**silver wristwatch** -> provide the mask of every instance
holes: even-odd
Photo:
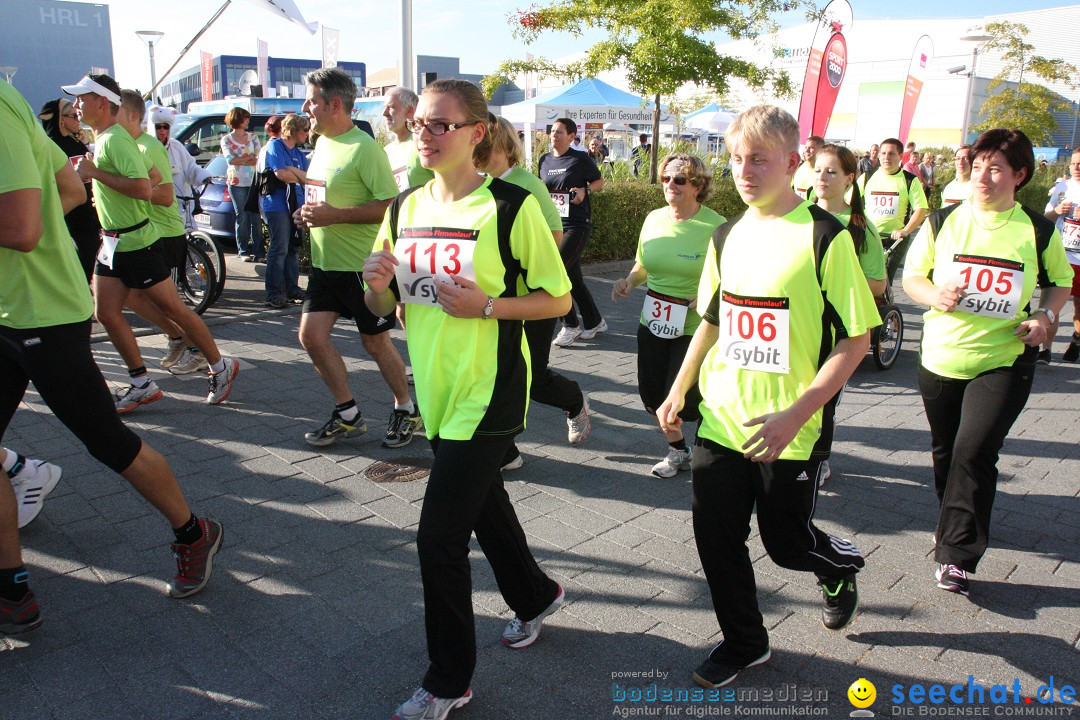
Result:
[[[1041,312],[1045,313],[1048,319],[1051,326],[1053,326],[1057,319],[1056,315],[1052,309],[1046,308],[1041,308],[1041,307],[1032,312]]]
[[[488,296],[487,303],[482,312],[481,319],[485,320],[491,318],[493,313],[493,309],[494,297]]]

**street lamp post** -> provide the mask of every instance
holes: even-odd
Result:
[[[951,74],[964,74],[968,79],[968,85],[965,100],[963,126],[961,144],[967,143],[973,89],[979,51],[978,44],[973,49],[971,68],[965,74],[966,66],[961,66],[947,70]],[[987,34],[970,34],[960,38],[960,40],[981,43],[993,38]]]
[[[145,31],[136,31],[136,34],[142,41],[148,45],[149,52],[151,79],[151,87],[153,88],[157,86],[156,76],[154,48],[154,44],[160,40],[164,33],[160,31]]]

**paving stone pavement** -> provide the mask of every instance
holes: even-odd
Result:
[[[970,600],[934,589],[931,537],[936,505],[931,483],[928,433],[914,379],[919,317],[905,300],[908,337],[896,367],[882,373],[866,358],[842,399],[832,478],[819,494],[817,517],[824,529],[854,541],[869,557],[860,581],[861,613],[849,628],[831,633],[819,624],[820,596],[812,577],[778,568],[765,555],[755,527],[749,544],[774,655],[769,663],[741,675],[735,701],[616,702],[619,692],[693,688],[688,675],[720,638],[692,538],[689,472],[664,481],[647,474],[666,447],[636,397],[635,336],[638,296],[617,306],[608,299],[615,273],[588,279],[611,330],[595,339],[552,352],[553,365],[580,383],[592,399],[593,433],[583,448],[568,448],[562,414],[533,404],[528,429],[519,439],[526,465],[506,477],[508,488],[539,563],[566,588],[567,604],[547,622],[539,642],[525,651],[509,651],[497,642],[509,615],[481,552],[472,552],[478,654],[473,703],[449,716],[463,720],[594,718],[626,716],[701,717],[755,713],[766,716],[845,717],[853,710],[845,692],[861,676],[877,686],[876,716],[895,715],[893,685],[1009,684],[1021,683],[1020,704],[979,710],[1078,710],[1023,703],[1041,684],[1080,685],[1080,366],[1039,367],[1032,397],[1002,452],[991,548],[975,577]],[[30,392],[3,441],[5,446],[63,465],[64,475],[38,520],[22,532],[25,560],[46,619],[42,629],[20,638],[0,638],[0,718],[192,718],[386,718],[416,688],[426,666],[421,588],[414,539],[425,482],[374,484],[361,473],[373,461],[431,454],[423,440],[396,451],[378,445],[392,400],[351,325],[339,323],[334,336],[348,363],[351,385],[372,429],[366,436],[320,449],[305,445],[302,433],[321,424],[332,408],[328,395],[296,340],[298,317],[293,311],[214,325],[223,350],[243,360],[235,389],[225,406],[205,406],[205,380],[153,372],[167,398],[126,416],[131,426],[168,458],[195,510],[225,523],[225,542],[208,589],[186,601],[167,598],[163,581],[174,572],[166,524],[119,478],[96,463]],[[113,346],[102,342],[93,349],[110,382],[123,382]],[[141,340],[151,358],[164,347],[160,337]],[[1063,351],[1067,320],[1054,353]]]

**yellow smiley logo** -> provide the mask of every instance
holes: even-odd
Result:
[[[876,700],[876,689],[873,684],[864,678],[860,678],[851,685],[848,690],[848,696],[849,700],[854,707],[862,709],[869,707]]]

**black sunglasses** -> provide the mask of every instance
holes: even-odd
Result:
[[[664,175],[660,177],[663,184],[674,183],[675,185],[682,186],[688,183],[688,179],[684,176],[672,176]]]
[[[164,123],[157,123],[154,127],[158,130],[167,130],[171,128],[170,124]]]

